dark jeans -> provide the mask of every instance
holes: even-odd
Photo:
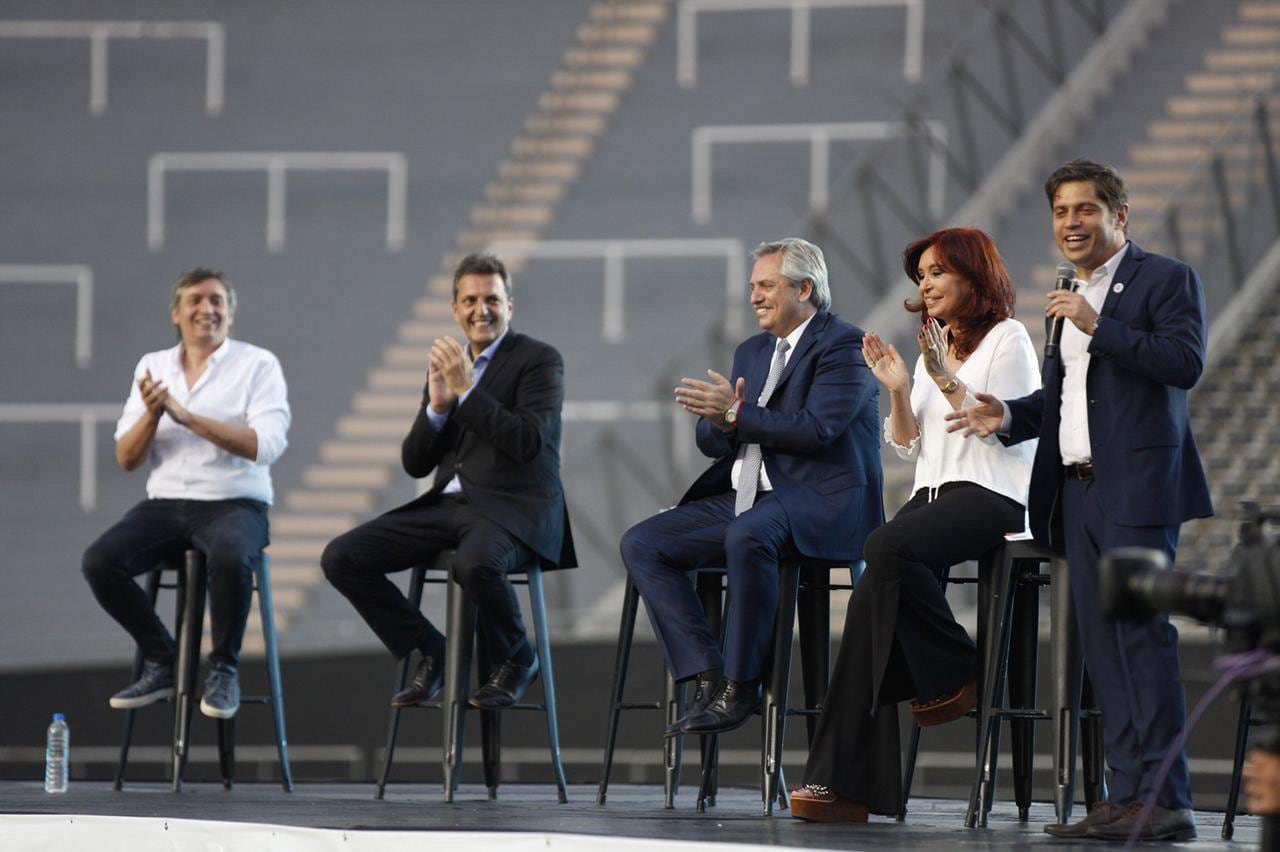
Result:
[[[953,616],[939,580],[950,565],[976,558],[1001,544],[1005,533],[1024,529],[1024,507],[1014,501],[970,482],[944,484],[931,502],[923,488],[890,521],[871,534],[864,549],[866,569],[851,598],[842,639],[805,772],[805,783],[822,784],[880,814],[893,815],[901,811],[900,744],[896,703],[913,696],[923,702],[955,692],[976,677],[977,652],[973,642]]]
[[[771,491],[761,495],[752,509],[734,517],[735,492],[730,492],[687,503],[654,516],[629,529],[621,541],[621,556],[642,598],[674,678],[684,680],[700,672],[723,666],[726,677],[739,681],[759,679],[769,653],[777,610],[779,560],[795,551],[789,523],[779,499]],[[694,588],[685,573],[698,567],[727,567],[729,596],[723,656]]]
[[[441,551],[454,547],[453,575],[478,608],[478,629],[490,659],[497,663],[511,658],[525,647],[527,640],[516,595],[508,574],[535,559],[531,551],[497,524],[480,516],[463,497],[444,496],[407,504],[359,526],[329,542],[321,557],[322,567],[329,582],[348,599],[389,650],[399,659],[418,648],[442,660],[445,638],[386,576],[430,561]]]
[[[205,557],[208,576],[208,603],[213,637],[209,665],[235,670],[252,597],[252,568],[269,542],[268,507],[260,501],[245,499],[206,501],[198,500],[148,499],[135,506],[86,550],[81,569],[99,603],[134,639],[146,660],[172,663],[176,644],[135,578],[166,562],[180,565],[187,549],[199,550]]]

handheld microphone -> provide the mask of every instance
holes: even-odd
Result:
[[[1063,261],[1056,267],[1056,275],[1055,290],[1068,290],[1075,291],[1074,280],[1076,269],[1074,265],[1067,261]],[[1044,350],[1045,358],[1058,357],[1063,325],[1063,318],[1054,316],[1050,328],[1049,337]]]

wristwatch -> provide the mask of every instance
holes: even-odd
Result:
[[[739,410],[742,404],[742,400],[736,400],[726,411],[724,415],[725,422],[731,425],[735,425],[738,415]]]
[[[956,391],[959,385],[958,378],[953,376],[953,378],[940,388],[943,393],[948,395]]]

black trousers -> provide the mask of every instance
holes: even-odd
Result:
[[[480,516],[464,497],[444,496],[411,503],[390,511],[332,540],[323,551],[321,562],[328,581],[349,600],[386,647],[400,660],[416,648],[442,659],[445,638],[386,576],[431,561],[441,550],[455,549],[454,576],[477,607],[480,638],[493,662],[505,661],[522,649],[527,641],[515,590],[507,575],[535,558],[531,551],[497,524]]]
[[[196,500],[147,499],[134,507],[85,551],[81,569],[99,603],[132,637],[148,661],[173,662],[176,644],[135,578],[164,562],[181,563],[184,551],[195,548],[205,556],[208,575],[208,607],[210,615],[212,648],[209,665],[235,669],[251,603],[253,565],[269,542],[268,509],[265,503],[250,499],[207,501]]]
[[[806,767],[805,783],[821,784],[879,814],[894,815],[901,811],[901,751],[896,703],[913,697],[922,702],[953,693],[977,676],[977,649],[953,616],[940,581],[948,566],[978,557],[1000,544],[1005,533],[1024,529],[1024,506],[975,484],[964,482],[943,484],[932,500],[923,488],[891,520],[870,535],[864,549],[866,569],[851,597],[842,641]]]

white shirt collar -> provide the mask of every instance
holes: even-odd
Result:
[[[1109,281],[1113,278],[1121,263],[1126,255],[1130,243],[1127,240],[1124,245],[1110,258],[1101,266],[1094,270],[1088,283],[1095,283],[1105,281]]]
[[[816,315],[816,312],[804,321],[785,337],[789,345],[788,352],[794,351],[805,330]],[[775,351],[777,345],[775,340]]]

